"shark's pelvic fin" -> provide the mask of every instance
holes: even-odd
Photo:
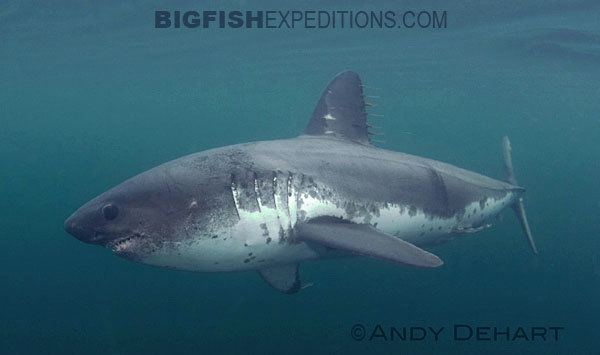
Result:
[[[317,135],[330,136],[346,139],[365,144],[370,144],[369,136],[363,91],[363,87],[359,75],[351,71],[347,71],[337,75],[329,84],[325,89],[315,108],[309,123],[304,132],[307,135]]]
[[[522,197],[519,197],[511,207],[514,211],[521,225],[530,247],[534,254],[539,254],[534,240],[531,231],[526,215]],[[512,160],[511,147],[510,142],[507,136],[504,136],[502,141],[503,149],[503,158],[507,176],[506,179],[509,183],[516,186],[518,185],[514,174]]]
[[[288,294],[292,294],[297,292],[302,288],[299,276],[299,268],[298,264],[287,264],[283,265],[260,269],[259,273],[266,282],[275,289]]]
[[[313,242],[331,248],[366,256],[419,267],[437,267],[443,264],[442,260],[435,255],[401,239],[380,231],[370,225],[350,223],[336,218],[327,218],[311,221],[298,225],[297,236],[298,240]]]

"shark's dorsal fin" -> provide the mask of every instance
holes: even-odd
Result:
[[[304,132],[307,135],[318,135],[331,136],[346,139],[365,144],[369,143],[369,135],[367,127],[367,115],[365,109],[362,84],[359,75],[351,71],[347,71],[339,74],[331,81],[324,91],[315,108],[309,123]]]

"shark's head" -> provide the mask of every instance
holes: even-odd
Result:
[[[116,255],[139,262],[175,268],[182,267],[172,260],[177,260],[178,246],[185,243],[211,238],[217,233],[227,233],[227,227],[233,223],[230,204],[220,191],[228,188],[225,182],[207,177],[196,166],[186,165],[175,161],[145,172],[126,181],[107,191],[83,205],[65,221],[64,227],[67,232],[83,242],[104,246],[113,251]]]
[[[181,223],[189,212],[189,198],[170,181],[167,176],[156,170],[152,170],[126,181],[102,194],[83,205],[65,221],[65,230],[83,242],[104,246],[110,249],[117,255],[136,260],[142,259],[146,255],[163,246],[175,238]]]

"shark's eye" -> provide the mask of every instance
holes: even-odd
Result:
[[[109,220],[113,220],[118,216],[119,212],[119,211],[118,207],[110,203],[105,205],[102,209],[102,213],[105,219]]]

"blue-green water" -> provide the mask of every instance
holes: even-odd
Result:
[[[600,238],[597,218],[600,213],[600,5],[595,1],[476,2],[450,3],[442,1],[341,5],[308,1],[293,5],[245,1],[219,2],[79,2],[9,1],[0,2],[0,354],[82,354],[221,353],[226,352],[462,354],[466,353],[599,354]],[[379,146],[438,159],[494,177],[502,177],[500,139],[506,133],[512,140],[515,169],[521,184],[527,187],[526,205],[541,254],[531,257],[515,218],[509,213],[491,229],[431,249],[446,262],[437,270],[407,269],[379,261],[356,258],[302,264],[302,279],[315,285],[291,297],[273,291],[254,273],[206,274],[170,271],[128,262],[101,248],[81,243],[62,231],[63,220],[82,203],[134,174],[185,154],[232,143],[296,136],[304,127],[323,88],[335,74],[347,68],[360,73],[376,106],[369,111],[385,117],[372,121],[385,134]],[[154,30],[154,9],[189,9],[433,9],[449,11],[446,30]],[[448,335],[437,341],[353,341],[349,330],[353,324],[398,326],[449,327],[458,323],[480,326],[564,326],[559,341],[453,341]]]

